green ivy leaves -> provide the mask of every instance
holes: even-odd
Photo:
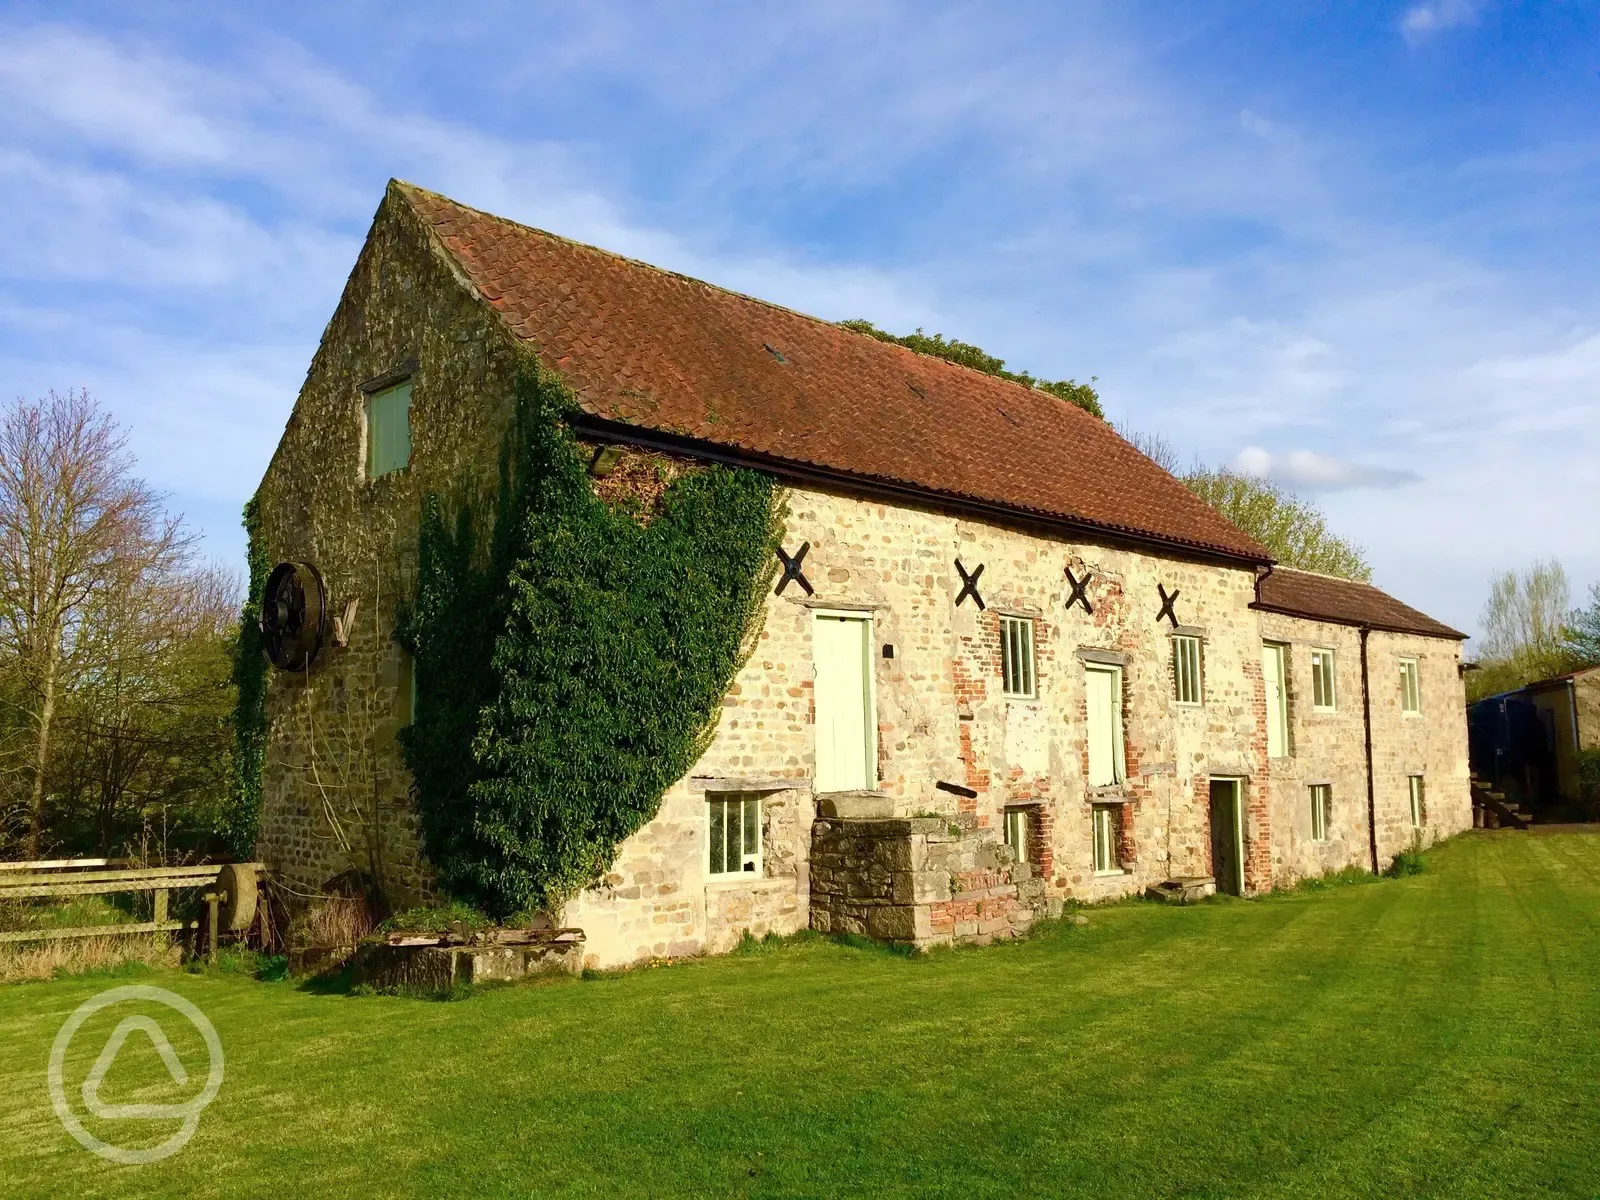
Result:
[[[247,537],[248,588],[242,609],[234,660],[233,676],[237,691],[234,724],[233,780],[234,800],[227,813],[228,828],[222,830],[234,855],[241,860],[253,858],[262,809],[262,776],[268,727],[265,712],[267,662],[260,633],[261,598],[270,566],[260,545],[258,503],[254,497],[244,506],[243,523]]]
[[[774,480],[760,473],[711,465],[685,473],[670,484],[648,524],[597,499],[565,419],[571,402],[555,380],[531,374],[519,382],[516,427],[505,467],[488,562],[474,568],[472,520],[465,506],[450,530],[436,500],[430,500],[423,521],[418,599],[405,631],[414,648],[419,700],[413,726],[401,736],[416,781],[427,849],[446,886],[498,914],[554,906],[604,874],[622,842],[655,815],[665,789],[688,771],[708,743],[722,698],[757,630],[779,535]]]

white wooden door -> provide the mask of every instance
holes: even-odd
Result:
[[[875,722],[873,718],[869,651],[872,643],[870,618],[816,614],[813,633],[814,697],[816,717],[816,791],[867,790],[876,787],[875,758]]]
[[[1124,774],[1123,761],[1121,707],[1121,670],[1115,667],[1088,667],[1085,672],[1089,786],[1109,786],[1121,782]]]
[[[1287,756],[1288,730],[1283,646],[1264,642],[1262,655],[1265,690],[1267,726],[1267,742],[1269,758],[1279,758]]]

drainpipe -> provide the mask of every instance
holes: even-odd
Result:
[[[1572,678],[1568,678],[1567,685],[1572,736],[1573,762],[1573,771],[1575,777],[1578,768],[1577,757],[1581,752],[1581,742],[1578,723],[1578,711],[1576,699],[1576,681]],[[1578,798],[1581,791],[1580,787],[1574,794],[1574,799]]]
[[[1360,656],[1367,785],[1367,810],[1372,874],[1380,874],[1375,811],[1375,787],[1368,656],[1368,639],[1371,627],[1363,624],[1360,628]]]
[[[1261,601],[1261,586],[1274,573],[1274,564],[1269,562],[1261,572],[1256,577],[1254,583],[1255,601],[1258,605]]]

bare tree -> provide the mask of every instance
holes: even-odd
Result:
[[[1505,660],[1527,657],[1539,660],[1554,658],[1558,653],[1564,640],[1570,605],[1570,586],[1564,569],[1558,560],[1535,561],[1526,571],[1505,570],[1490,576],[1490,593],[1480,617],[1483,633],[1481,651],[1485,658]]]
[[[1112,422],[1112,426],[1121,437],[1169,474],[1179,475],[1181,471],[1178,452],[1163,434],[1135,430],[1125,425]]]
[[[1525,572],[1509,569],[1491,574],[1489,594],[1479,618],[1483,635],[1473,643],[1481,667],[1468,678],[1468,699],[1472,700],[1521,687],[1525,684],[1581,666],[1587,661],[1570,634],[1569,623],[1583,615],[1570,612],[1570,588],[1567,576],[1559,560],[1535,561]]]
[[[188,564],[193,543],[176,518],[166,514],[162,498],[135,477],[124,431],[81,389],[34,402],[18,399],[0,418],[0,649],[14,664],[27,732],[27,856],[37,857],[43,839],[46,784],[50,766],[52,729],[63,693],[107,662],[114,642],[104,618],[146,581],[171,576]]]
[[[62,764],[55,774],[67,820],[82,841],[107,856],[153,807],[169,814],[160,823],[169,833],[214,811],[228,791],[227,767],[233,702],[231,640],[237,617],[237,580],[227,573],[210,567],[169,577],[156,575],[134,580],[134,592],[112,594],[113,606],[94,620],[102,645],[95,669],[85,674],[65,702],[57,723],[63,729]]]

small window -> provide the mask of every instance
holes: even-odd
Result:
[[[365,413],[368,479],[372,479],[408,467],[411,454],[411,433],[409,415],[412,396],[412,382],[408,380],[367,397]]]
[[[1331,784],[1315,784],[1310,786],[1311,836],[1313,841],[1327,841],[1331,818]]]
[[[1424,777],[1420,775],[1413,775],[1408,778],[1409,788],[1410,820],[1413,827],[1420,829],[1425,821],[1425,808]]]
[[[414,655],[403,648],[400,652],[398,685],[396,691],[396,701],[397,715],[400,725],[409,726],[415,722],[417,709],[417,688]]]
[[[1015,861],[1020,863],[1028,861],[1028,810],[1024,808],[1009,808],[1004,811],[1004,843],[1013,850]]]
[[[1120,805],[1096,805],[1092,807],[1093,821],[1093,859],[1094,869],[1097,874],[1121,873],[1119,858]]]
[[[1334,711],[1336,707],[1336,689],[1333,650],[1318,648],[1311,651],[1313,709],[1320,711]]]
[[[1174,693],[1174,699],[1181,704],[1201,705],[1203,696],[1202,673],[1202,641],[1198,636],[1179,635],[1171,638]]]
[[[1006,697],[1032,699],[1036,697],[1035,677],[1034,620],[1027,618],[1001,616],[1000,621],[1002,676],[1002,692]]]
[[[1418,664],[1416,659],[1407,658],[1399,660],[1400,674],[1402,712],[1406,714],[1419,714],[1421,710]]]
[[[1091,787],[1113,786],[1122,782],[1126,774],[1122,716],[1122,673],[1119,667],[1088,666],[1085,671],[1086,695],[1086,726],[1088,757],[1088,782]]]
[[[735,794],[714,796],[708,800],[709,842],[708,874],[715,877],[761,876],[761,822],[760,801],[758,797]]]

